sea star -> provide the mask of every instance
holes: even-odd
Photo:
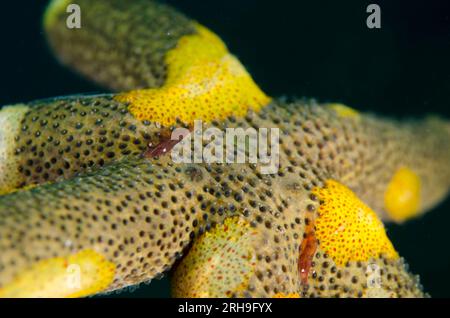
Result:
[[[421,121],[400,122],[363,114],[341,104],[318,104],[314,101],[301,100],[290,103],[268,97],[216,35],[167,6],[145,0],[78,0],[83,16],[82,29],[70,29],[65,26],[67,0],[53,0],[46,11],[44,25],[50,44],[62,61],[94,80],[121,93],[90,96],[66,97],[4,107],[0,112],[0,194],[0,263],[0,297],[71,297],[91,295],[145,282],[173,268],[173,295],[181,297],[331,297],[420,297],[425,295],[416,277],[410,274],[388,238],[381,220],[403,221],[427,211],[447,195],[450,183],[450,124],[436,117]],[[175,163],[169,154],[178,142],[170,142],[170,133],[181,126],[191,131],[195,120],[201,120],[204,129],[214,127],[222,131],[231,128],[277,128],[280,132],[278,171],[263,175],[260,163]]]

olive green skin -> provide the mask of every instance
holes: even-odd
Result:
[[[258,233],[259,242],[254,248],[258,261],[254,278],[246,290],[235,296],[272,296],[277,293],[303,292],[304,296],[356,296],[364,294],[364,282],[360,277],[356,285],[351,279],[365,274],[364,263],[354,262],[344,269],[335,266],[330,258],[320,257],[314,263],[316,267],[327,261],[325,274],[311,277],[310,289],[303,290],[297,271],[300,244],[305,232],[305,224],[316,217],[319,202],[311,194],[313,187],[322,187],[328,178],[341,181],[351,188],[370,206],[383,215],[379,200],[392,174],[402,165],[411,166],[424,180],[424,192],[445,195],[449,185],[448,148],[441,147],[447,140],[444,136],[445,123],[433,120],[426,123],[401,123],[363,116],[358,120],[340,117],[335,111],[311,102],[284,103],[276,101],[258,113],[250,112],[245,118],[233,118],[210,124],[221,129],[228,127],[275,127],[281,129],[280,167],[276,175],[262,175],[257,165],[249,164],[174,164],[169,154],[154,158],[143,158],[147,142],[154,139],[156,126],[128,121],[126,125],[116,124],[131,116],[106,97],[94,97],[86,107],[100,110],[83,116],[80,98],[74,103],[79,110],[74,113],[72,130],[57,139],[61,141],[57,148],[50,144],[38,150],[44,152],[43,158],[51,158],[60,149],[71,149],[59,158],[76,156],[63,176],[58,171],[63,168],[63,161],[56,161],[47,172],[53,181],[48,184],[0,197],[0,287],[38,260],[67,255],[88,249],[97,250],[118,267],[109,291],[146,281],[171,268],[177,258],[185,254],[190,243],[199,235],[232,216],[242,216]],[[384,269],[384,278],[396,296],[422,296],[417,280],[405,271],[401,261],[389,261],[382,258],[377,260]],[[77,133],[77,122],[83,123],[80,131],[84,131],[102,117],[107,134],[98,126],[91,134]],[[38,138],[48,138],[52,131],[59,136],[61,132],[53,130],[50,119]],[[32,182],[44,181],[42,171],[28,176]],[[434,151],[433,160],[425,160],[419,155],[427,151]],[[131,136],[126,146],[122,150],[123,136]],[[324,277],[335,282],[332,287],[324,282]],[[76,157],[88,148],[89,155]],[[27,156],[27,148],[17,156]],[[67,113],[75,108],[61,107]],[[99,145],[104,145],[105,151],[98,151]],[[113,134],[113,129],[119,133],[118,139]],[[90,137],[95,143],[86,145]],[[324,255],[319,246],[317,254]],[[112,114],[103,117],[102,111]],[[425,202],[424,206],[430,206],[433,202]],[[81,149],[75,144],[82,141]],[[137,127],[130,130],[132,123]]]

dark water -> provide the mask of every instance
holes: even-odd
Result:
[[[432,112],[450,118],[450,1],[441,0],[421,1],[370,1],[381,5],[382,29],[373,31],[366,27],[366,7],[369,2],[355,1],[219,0],[215,1],[189,0],[172,0],[167,2],[174,5],[218,33],[247,67],[257,81],[268,94],[316,98],[320,101],[338,101],[359,109],[397,117],[420,116]],[[46,47],[40,27],[40,17],[46,1],[29,0],[2,2],[0,24],[0,105],[54,96],[104,90],[75,75],[70,71],[59,66]],[[426,291],[435,297],[450,297],[450,255],[449,251],[450,199],[425,216],[402,226],[388,225],[388,234],[399,252],[408,260],[412,272],[419,274]],[[161,297],[169,295],[167,278],[132,292],[121,292],[120,297]]]

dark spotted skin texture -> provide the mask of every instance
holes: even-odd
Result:
[[[289,104],[276,102],[257,114],[251,112],[245,118],[230,118],[226,121],[212,124],[219,127],[279,127],[281,131],[280,169],[276,175],[262,175],[254,164],[215,165],[197,164],[173,164],[169,155],[151,159],[141,157],[139,145],[134,145],[133,152],[125,157],[119,150],[114,160],[101,169],[93,166],[92,171],[73,178],[0,197],[0,287],[33,263],[43,259],[70,254],[90,248],[101,253],[117,266],[116,276],[108,291],[148,280],[170,268],[178,257],[185,254],[189,243],[200,234],[231,216],[242,216],[257,233],[257,266],[248,287],[235,296],[272,296],[278,293],[300,292],[304,296],[367,296],[365,275],[367,266],[364,262],[351,262],[345,267],[338,267],[319,247],[314,255],[308,287],[302,286],[298,268],[299,248],[305,232],[305,225],[315,217],[319,202],[310,192],[315,187],[322,187],[326,179],[346,180],[347,185],[362,184],[354,190],[364,197],[370,194],[363,190],[379,183],[379,176],[395,168],[398,162],[407,163],[418,171],[429,171],[418,156],[429,145],[429,141],[442,142],[440,135],[410,134],[416,123],[402,125],[369,117],[358,120],[340,118],[334,111],[310,102]],[[418,296],[422,295],[415,279],[405,271],[401,262],[381,258],[374,261],[383,269],[383,279],[394,296]],[[423,138],[426,142],[405,148],[405,152],[372,153],[369,149],[380,149],[384,138],[372,138],[382,133],[399,137],[390,141],[399,150],[406,138]],[[442,164],[449,157],[435,157],[433,164],[440,164],[439,175],[426,174],[436,185],[448,175],[448,167]],[[358,175],[346,163],[351,160],[354,167],[365,167]],[[95,120],[81,114],[73,123]],[[100,127],[90,138],[101,138]],[[59,147],[70,144],[65,137]],[[425,191],[445,191],[440,188],[430,188]],[[381,171],[372,167],[384,163]],[[432,127],[438,129],[439,123],[431,122]],[[81,157],[85,164],[91,157]],[[375,198],[377,194],[371,191],[370,196]],[[115,121],[114,116],[106,120]],[[146,130],[143,124],[139,129]]]
[[[65,27],[67,14],[60,14],[56,16],[56,21],[46,25],[46,33],[50,46],[56,51],[61,62],[70,66],[99,83],[117,91],[128,90],[140,88],[160,87],[166,79],[167,68],[164,60],[166,52],[175,47],[179,39],[183,36],[195,33],[192,21],[169,7],[152,0],[133,0],[131,5],[128,1],[118,0],[80,0],[76,2],[80,7],[82,14],[82,27],[76,30]],[[62,27],[52,27],[57,24]]]
[[[44,102],[35,102],[20,122],[21,129],[16,138],[16,145],[15,158],[19,175],[16,186],[20,188],[24,186],[66,179],[89,169],[100,168],[126,155],[138,156],[145,152],[151,144],[159,144],[161,127],[147,121],[140,121],[134,118],[127,110],[127,105],[113,100],[112,96],[105,95],[96,97],[77,97]]]
[[[208,124],[223,129],[229,127],[280,128],[280,168],[275,175],[263,175],[256,164],[174,164],[169,155],[154,156],[173,127],[161,127],[154,123],[137,121],[129,112],[127,104],[121,103],[106,95],[67,98],[33,103],[22,119],[18,133],[13,132],[17,170],[13,173],[18,191],[0,197],[0,291],[16,277],[41,260],[73,254],[88,249],[94,250],[115,265],[114,279],[105,292],[147,281],[175,267],[174,296],[187,295],[183,277],[192,244],[231,217],[238,217],[244,223],[242,230],[257,233],[245,248],[253,255],[255,264],[244,285],[236,289],[228,289],[226,283],[214,291],[214,296],[264,297],[294,293],[303,297],[398,297],[425,296],[416,278],[407,272],[401,259],[388,259],[383,255],[375,259],[338,265],[323,250],[319,241],[307,248],[308,261],[300,262],[302,242],[313,227],[321,201],[311,193],[315,187],[323,187],[327,179],[334,179],[349,187],[381,217],[387,218],[383,205],[383,193],[394,172],[404,164],[414,170],[422,181],[423,198],[420,209],[425,212],[446,195],[450,182],[449,124],[434,118],[421,122],[397,122],[364,115],[348,118],[323,105],[308,101],[297,101],[289,104],[275,100],[259,112]],[[150,1],[80,0],[84,26],[79,30],[52,27],[52,22],[45,23],[50,44],[62,61],[98,82],[114,90],[162,86],[166,76],[165,54],[174,47],[182,36],[194,33],[193,23],[171,9]],[[383,290],[370,290],[367,270],[370,265],[377,265]],[[236,272],[226,259],[222,259],[224,281],[241,280],[239,276],[226,276]],[[65,15],[55,14],[59,25],[63,24]],[[211,272],[210,279],[216,282],[220,273]],[[302,267],[309,269],[307,275],[299,274]]]

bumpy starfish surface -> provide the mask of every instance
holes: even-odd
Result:
[[[179,297],[330,297],[420,297],[425,295],[416,277],[410,274],[386,234],[382,220],[401,222],[424,213],[445,197],[450,186],[450,123],[435,117],[422,121],[399,122],[362,114],[342,104],[319,105],[312,101],[285,102],[267,97],[219,38],[207,29],[164,5],[145,0],[78,0],[82,14],[82,29],[66,28],[68,0],[55,0],[49,5],[43,22],[49,42],[61,60],[97,82],[122,93],[91,96],[74,96],[3,107],[0,111],[0,200],[0,297],[77,297],[110,291],[147,281],[168,270],[172,270],[173,295]],[[276,128],[280,129],[279,168],[274,174],[262,174],[260,163],[175,163],[169,153],[174,145],[169,136],[177,126],[192,129],[195,120],[201,120],[204,128]]]

